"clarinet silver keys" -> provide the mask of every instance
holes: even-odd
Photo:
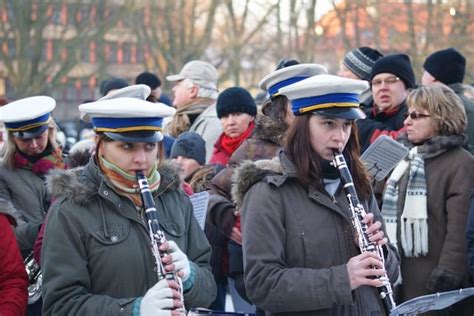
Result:
[[[173,272],[166,271],[161,259],[166,253],[160,251],[159,247],[167,241],[163,231],[160,229],[157,212],[152,194],[149,188],[148,182],[143,172],[141,171],[137,171],[136,176],[145,213],[146,220],[151,241],[152,252],[155,259],[156,269],[157,267],[158,280],[166,279],[176,281],[179,285],[182,303],[184,304],[183,288],[181,278],[179,277]]]
[[[334,158],[333,162],[335,167],[339,170],[343,186],[348,199],[352,215],[352,221],[358,236],[358,240],[360,251],[363,253],[368,251],[377,253],[381,259],[384,266],[385,266],[384,256],[382,246],[371,242],[367,233],[368,225],[362,221],[367,213],[359,199],[353,182],[352,176],[342,153],[338,150],[334,150]],[[386,314],[389,315],[391,310],[393,310],[396,306],[390,281],[386,273],[378,279],[384,284],[377,288],[385,310]]]

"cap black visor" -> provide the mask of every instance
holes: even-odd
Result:
[[[21,131],[13,132],[13,135],[16,137],[24,139],[34,138],[40,135],[48,129],[48,125],[41,125],[41,126],[26,130],[27,131]]]
[[[130,132],[123,132],[119,133],[109,132],[104,132],[104,134],[110,138],[118,141],[135,143],[140,142],[157,142],[162,141],[163,137],[162,133],[157,131],[132,131]]]
[[[366,118],[366,115],[361,109],[353,107],[332,107],[334,108],[329,108],[317,110],[312,112],[312,113],[320,115],[326,116],[343,119],[353,120],[362,119]]]

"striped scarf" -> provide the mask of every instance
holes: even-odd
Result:
[[[35,174],[42,177],[52,169],[67,169],[67,166],[64,161],[62,157],[62,152],[60,148],[54,149],[45,150],[44,155],[40,158],[34,161],[34,162],[25,155],[17,150],[14,155],[14,164],[16,168],[31,170]]]
[[[142,207],[142,203],[136,176],[128,173],[111,162],[107,160],[101,155],[99,155],[99,167],[105,176],[111,183],[116,192],[120,195],[125,196],[132,200],[135,206]],[[160,187],[160,175],[155,164],[147,178],[151,192],[155,192]]]
[[[410,151],[407,159],[400,162],[394,170],[388,180],[383,199],[382,214],[386,224],[387,235],[393,244],[397,245],[398,241],[397,237],[398,213],[397,203],[399,199],[399,181],[408,169],[408,180],[407,189],[403,211],[401,215],[400,233],[400,240],[402,248],[406,257],[417,257],[426,255],[428,252],[428,234],[427,211],[427,192],[424,163],[424,159],[422,155],[418,153],[418,147],[414,147]]]

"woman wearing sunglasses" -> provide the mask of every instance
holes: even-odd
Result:
[[[392,243],[397,244],[401,257],[402,282],[399,294],[399,303],[421,295],[457,289],[470,286],[464,231],[467,219],[469,194],[474,185],[474,158],[464,148],[467,138],[464,133],[466,126],[466,115],[461,101],[449,87],[440,86],[422,87],[410,92],[407,98],[408,111],[405,120],[406,134],[402,134],[399,140],[411,149],[407,158],[396,167],[387,182],[384,195],[382,211],[386,224],[388,236]],[[464,300],[463,305],[452,310],[453,315],[472,315],[474,311],[473,300]]]

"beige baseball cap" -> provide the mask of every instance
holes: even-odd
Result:
[[[215,67],[211,64],[207,62],[198,60],[194,60],[189,62],[185,64],[179,74],[172,75],[165,77],[169,81],[178,81],[183,80],[187,78],[195,84],[210,89],[217,90],[217,71]]]

